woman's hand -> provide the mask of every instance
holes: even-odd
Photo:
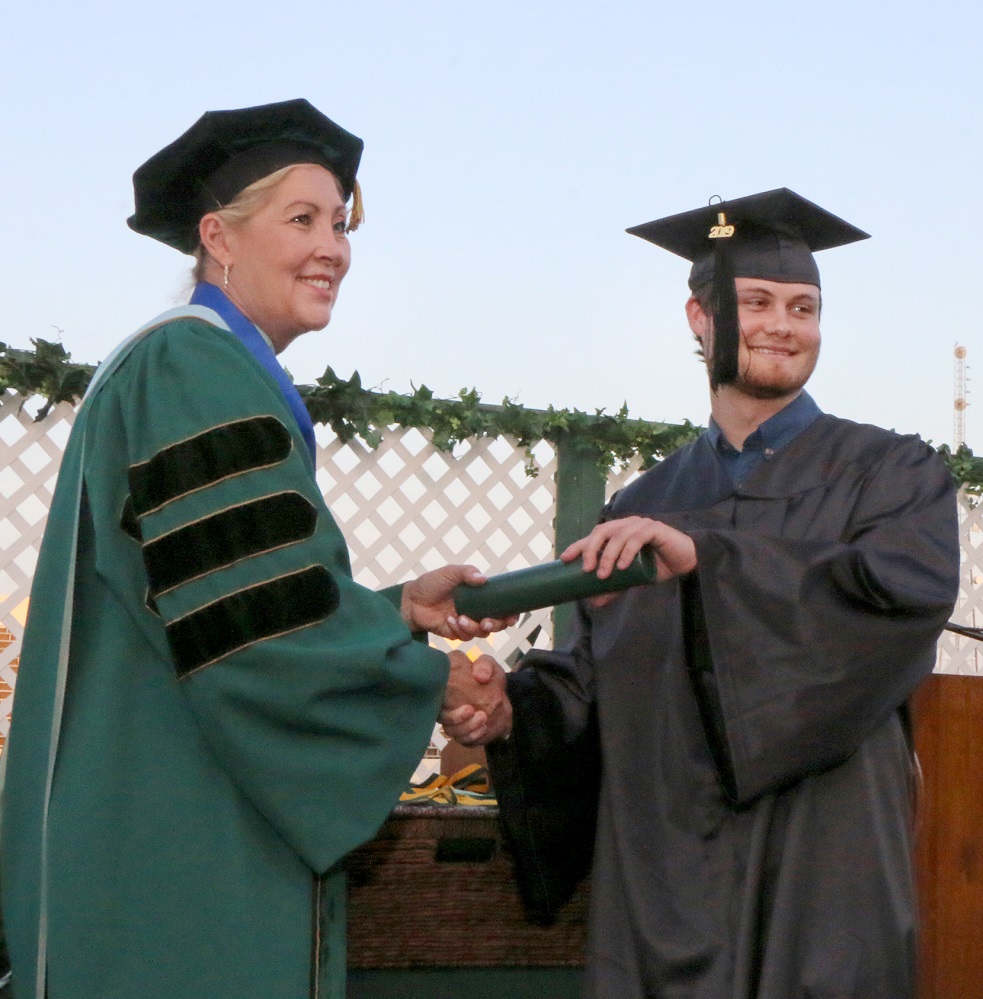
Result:
[[[425,631],[450,639],[465,641],[481,637],[514,625],[518,619],[517,615],[506,618],[486,618],[479,622],[457,613],[453,598],[453,589],[460,584],[482,585],[486,578],[476,567],[469,565],[451,565],[427,573],[403,586],[401,602],[401,615],[413,631]]]
[[[560,554],[565,563],[582,556],[584,571],[595,571],[599,579],[606,579],[615,568],[627,569],[645,545],[652,547],[656,560],[658,581],[663,582],[689,573],[697,567],[697,556],[694,543],[688,535],[662,522],[647,517],[632,516],[599,523],[588,536],[573,543]],[[603,606],[617,598],[620,594],[609,594],[591,599],[592,606]]]
[[[473,664],[464,653],[456,650],[450,653],[450,674],[439,719],[447,736],[466,746],[486,745],[510,735],[512,722],[512,707],[506,691],[505,672],[498,662],[488,655],[482,655]]]

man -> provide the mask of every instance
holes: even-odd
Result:
[[[906,700],[935,662],[935,643],[957,596],[958,548],[953,484],[941,461],[923,441],[825,415],[803,389],[819,354],[820,285],[812,252],[866,236],[784,188],[628,230],[693,260],[686,314],[709,368],[712,413],[708,431],[614,496],[593,532],[562,553],[603,577],[648,545],[656,550],[659,584],[580,606],[578,633],[559,651],[532,653],[508,679],[485,658],[475,665],[475,679],[457,669],[442,720],[451,736],[486,745],[525,898],[548,915],[583,868],[577,833],[594,832],[591,916],[584,991],[594,999],[849,999],[903,999],[913,994],[916,910],[910,859],[914,773]],[[594,729],[599,733],[600,775],[594,827],[589,775]]]

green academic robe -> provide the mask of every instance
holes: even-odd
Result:
[[[0,862],[3,912],[17,999],[36,996],[40,935],[50,999],[286,999],[343,993],[343,889],[336,872],[347,852],[375,834],[427,746],[446,677],[446,656],[413,640],[392,603],[353,582],[345,543],[322,499],[303,439],[276,383],[231,333],[194,317],[168,321],[144,336],[80,408],[65,457],[35,578],[9,739]],[[58,695],[55,676],[74,523],[79,505],[78,551],[64,707],[47,808],[45,778]],[[71,482],[81,463],[81,500]]]

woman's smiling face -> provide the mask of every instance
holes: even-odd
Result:
[[[312,164],[299,164],[291,168],[258,210],[242,223],[224,227],[226,245],[231,259],[225,292],[243,314],[268,335],[278,353],[301,333],[325,327],[330,319],[339,286],[350,266],[350,246],[346,230],[348,209],[336,179],[326,168]]]

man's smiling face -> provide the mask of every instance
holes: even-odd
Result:
[[[746,396],[762,399],[777,399],[796,396],[812,374],[818,359],[821,339],[819,323],[820,290],[814,285],[738,277],[735,281],[741,334],[738,362],[738,374],[731,386]],[[708,356],[713,349],[706,338],[710,323],[705,313],[700,308],[697,313],[700,328],[694,328]]]

